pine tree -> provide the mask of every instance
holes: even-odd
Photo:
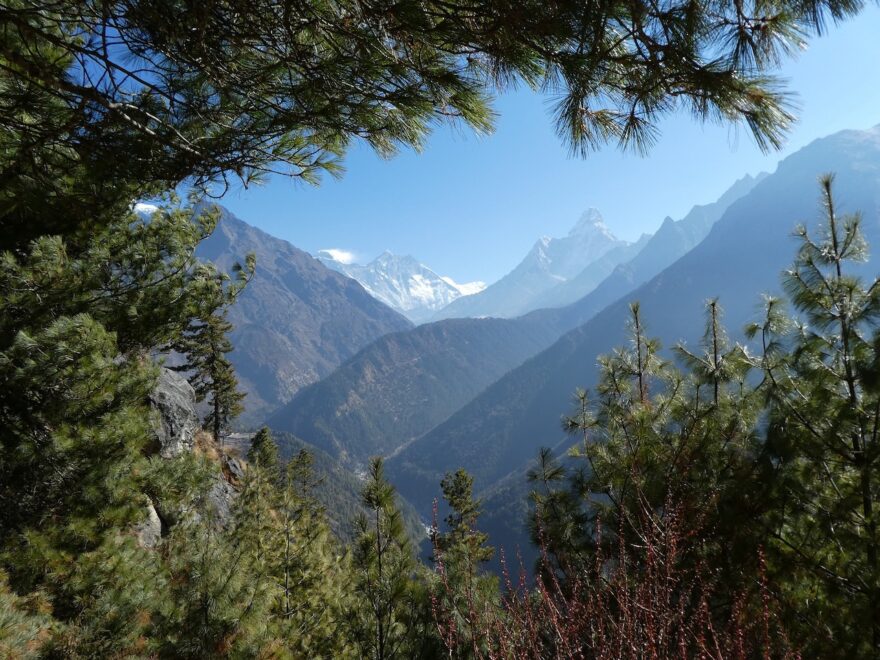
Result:
[[[269,475],[277,479],[280,474],[278,447],[274,441],[271,432],[269,428],[264,426],[253,437],[247,453],[247,459],[250,464],[264,470]]]
[[[769,409],[765,455],[774,499],[764,518],[772,575],[790,609],[787,624],[799,638],[810,640],[810,654],[873,658],[880,650],[880,582],[876,512],[878,504],[877,435],[880,430],[880,394],[877,389],[877,320],[880,316],[880,283],[876,279],[869,284],[847,272],[847,265],[865,260],[866,246],[860,230],[860,215],[839,216],[833,196],[833,176],[825,176],[821,181],[824,220],[818,240],[802,226],[797,233],[801,243],[794,265],[786,274],[784,284],[798,317],[787,318],[781,300],[767,299],[765,320],[748,329],[762,344],[763,389]]]
[[[349,561],[337,546],[330,532],[324,511],[313,495],[315,482],[312,470],[312,457],[308,452],[302,451],[289,461],[283,472],[277,508],[276,547],[271,572],[276,588],[275,611],[281,636],[292,653],[300,657],[354,657],[354,646],[346,635],[342,622],[351,603]]]
[[[209,412],[204,421],[205,427],[211,430],[216,441],[229,429],[231,423],[244,409],[242,404],[245,394],[238,391],[238,383],[233,366],[226,355],[234,349],[228,337],[233,325],[227,320],[227,308],[235,299],[254,274],[255,262],[254,255],[248,255],[245,269],[238,266],[235,271],[236,279],[233,283],[230,276],[204,265],[197,276],[204,284],[204,295],[201,314],[195,318],[174,347],[187,358],[185,362],[174,369],[190,372],[189,381],[193,386],[198,401],[209,401]]]
[[[709,565],[717,581],[713,597],[719,601],[713,613],[718,625],[732,617],[732,603],[741,603],[744,589],[750,598],[758,598],[761,534],[752,522],[767,506],[766,482],[762,481],[761,444],[756,432],[763,400],[747,382],[751,361],[744,347],[729,342],[721,324],[721,311],[717,300],[708,302],[706,326],[699,350],[676,346],[683,368],[659,358],[660,343],[648,338],[637,304],[631,307],[630,345],[599,359],[602,371],[595,404],[584,391],[577,392],[577,411],[564,421],[567,429],[582,436],[562,462],[545,449],[529,478],[539,487],[533,495],[536,506],[532,518],[533,540],[543,549],[538,574],[547,583],[575,584],[593,569],[599,557],[614,563],[622,554],[637,555],[645,528],[656,514],[658,526],[670,524],[695,545],[680,552],[675,569],[697,575]],[[674,508],[676,521],[664,521],[663,512]]]
[[[441,481],[441,489],[445,500],[451,510],[445,520],[448,531],[438,534],[436,542],[438,550],[448,556],[450,552],[459,552],[474,569],[492,557],[494,550],[487,545],[488,535],[477,530],[477,523],[480,513],[480,502],[473,499],[473,477],[461,468],[454,473],[447,473]]]
[[[148,355],[166,349],[178,338],[202,303],[204,286],[194,248],[213,229],[215,217],[183,208],[159,211],[147,222],[126,211],[87,240],[46,237],[33,241],[25,250],[0,255],[0,425],[5,429],[0,450],[0,561],[12,588],[20,595],[43,593],[58,624],[58,647],[91,655],[129,651],[150,623],[139,625],[152,593],[158,600],[155,557],[134,546],[132,527],[141,521],[147,503],[166,499],[168,480],[154,478],[154,463],[147,457],[152,437],[148,396],[156,382],[157,370]],[[164,468],[174,474],[170,461]]]
[[[545,88],[560,98],[555,111],[558,131],[576,153],[584,153],[610,141],[644,151],[656,137],[658,120],[683,105],[702,118],[744,123],[762,146],[777,146],[791,120],[783,94],[767,70],[827,22],[856,14],[863,4],[849,0],[817,0],[763,4],[677,2],[667,8],[585,5],[574,0],[493,6],[467,0],[450,7],[441,3],[408,1],[391,12],[382,4],[253,1],[244,13],[233,3],[216,0],[193,7],[163,0],[140,3],[71,4],[62,10],[47,0],[12,0],[4,4],[0,58],[4,92],[0,104],[6,190],[0,194],[0,213],[5,229],[0,247],[18,249],[41,234],[85,235],[137,199],[193,181],[253,181],[275,169],[312,182],[321,171],[339,172],[339,157],[354,140],[362,138],[384,156],[403,146],[421,147],[433,122],[462,120],[480,132],[492,128],[491,97],[516,83]]]
[[[497,577],[481,572],[482,565],[491,559],[495,550],[487,545],[488,535],[478,530],[477,525],[480,512],[480,502],[473,499],[473,478],[462,468],[453,473],[447,473],[440,484],[450,512],[445,519],[446,531],[433,530],[435,577],[431,585],[432,613],[444,644],[450,652],[461,658],[483,656],[488,650],[485,634],[490,622],[499,615],[500,604]]]
[[[404,528],[402,516],[396,505],[394,488],[385,480],[382,459],[376,458],[371,461],[368,479],[363,491],[363,504],[368,512],[357,519],[358,536],[355,542],[352,559],[356,605],[350,615],[351,633],[358,648],[360,657],[381,660],[408,657],[419,636],[419,627],[415,616],[418,606],[414,596],[412,580],[415,569],[415,558]]]
[[[49,604],[37,596],[30,599],[22,599],[10,589],[5,575],[0,572],[0,657],[28,659],[41,657],[53,628],[60,627],[47,612]]]

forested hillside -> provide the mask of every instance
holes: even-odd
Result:
[[[452,319],[385,336],[363,350],[323,380],[303,390],[266,421],[271,428],[295,434],[350,465],[362,468],[371,456],[389,454],[399,449],[466,403],[488,385],[518,364],[526,357],[539,351],[552,341],[558,333],[555,324],[538,317],[527,322],[498,319]]]

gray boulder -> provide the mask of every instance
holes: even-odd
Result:
[[[150,396],[150,403],[154,413],[154,437],[158,447],[158,453],[165,458],[172,458],[185,452],[193,450],[195,433],[198,427],[198,417],[196,407],[196,396],[192,387],[182,375],[166,368],[162,368],[156,387]]]
[[[145,548],[153,548],[159,543],[162,533],[162,524],[157,512],[152,504],[148,504],[145,513],[145,519],[135,527],[135,532],[139,545]]]
[[[234,487],[225,479],[219,475],[215,482],[207,494],[207,501],[210,513],[213,514],[215,523],[220,527],[226,527],[230,520],[232,515],[232,507],[238,493]]]
[[[233,483],[240,484],[244,481],[246,474],[246,464],[241,458],[234,456],[224,455],[223,460],[224,472],[229,474],[229,478]]]
[[[163,458],[170,459],[195,450],[195,434],[199,426],[196,398],[193,388],[181,374],[162,367],[156,387],[149,397],[153,415],[153,428],[155,451]],[[222,454],[219,469],[214,481],[206,495],[207,507],[213,519],[221,527],[225,527],[231,516],[231,510],[237,491],[232,482],[240,482],[244,475],[245,467],[241,459]],[[147,520],[135,528],[139,541],[143,547],[154,547],[161,537],[162,523],[155,509],[151,505],[147,512]],[[199,519],[199,514],[194,511],[166,512],[162,513],[172,520]]]

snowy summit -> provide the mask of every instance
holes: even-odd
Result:
[[[439,275],[409,255],[396,255],[387,250],[366,265],[354,263],[354,256],[350,251],[334,248],[319,250],[316,256],[325,265],[358,281],[372,296],[385,303],[416,323],[424,322],[439,310],[460,297],[475,294],[486,288],[483,282],[456,283],[452,278]]]

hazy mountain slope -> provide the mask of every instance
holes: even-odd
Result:
[[[574,303],[590,293],[610,275],[619,265],[628,263],[638,255],[642,249],[650,244],[651,235],[645,234],[635,243],[622,245],[614,248],[604,255],[590,264],[574,277],[557,285],[531,303],[543,307],[560,307]]]
[[[347,543],[353,541],[357,534],[355,523],[356,516],[367,512],[362,504],[361,493],[364,484],[363,480],[354,473],[346,469],[334,458],[317,448],[288,433],[275,433],[273,437],[278,446],[281,457],[286,460],[305,450],[312,456],[312,475],[315,483],[314,496],[325,510],[330,527],[337,536]],[[401,511],[408,534],[418,544],[425,536],[425,529],[422,519],[410,503],[398,496],[398,505]]]
[[[292,432],[327,451],[354,464],[362,464],[371,453],[391,454],[411,440],[430,431],[502,375],[551,344],[563,333],[588,320],[607,303],[601,303],[601,296],[621,290],[625,293],[633,288],[630,278],[621,278],[603,294],[592,295],[580,303],[566,308],[538,310],[518,319],[467,319],[442,321],[399,334],[386,336],[369,346],[322,381],[307,388],[274,415],[269,422],[273,427]],[[631,268],[640,278],[655,274],[649,270],[672,261],[691,244],[684,237],[699,230],[689,227],[710,215],[694,210],[680,223],[667,227],[659,237],[648,242],[644,249],[662,251],[658,256],[645,255]],[[731,193],[717,203],[726,207]]]
[[[432,318],[436,320],[457,317],[480,317],[487,316],[511,318],[542,306],[542,295],[559,284],[576,276],[587,266],[609,253],[613,249],[627,244],[614,237],[604,224],[598,211],[590,209],[582,217],[565,238],[543,238],[536,242],[532,249],[519,265],[500,280],[477,294],[455,300]]]
[[[667,217],[656,232],[648,238],[644,247],[628,262],[618,265],[611,274],[584,297],[561,310],[566,317],[565,327],[570,330],[591,318],[605,307],[652,278],[700,243],[733,202],[750,192],[767,174],[761,173],[754,177],[747,175],[735,182],[716,202],[694,206],[685,217],[677,221]]]
[[[371,455],[390,453],[437,424],[466,403],[488,385],[528,357],[551,343],[558,334],[555,324],[536,317],[528,320],[482,319],[453,319],[421,326],[409,331],[384,336],[349,360],[328,377],[304,389],[267,421],[272,428],[292,433],[353,466],[363,466]]]
[[[229,317],[235,328],[231,338],[235,349],[230,355],[247,396],[244,423],[259,421],[265,414],[291,398],[296,391],[330,373],[335,367],[380,336],[411,327],[410,322],[371,296],[355,281],[329,269],[305,252],[242,221],[224,209],[217,229],[197,250],[198,257],[213,261],[226,270],[251,251],[257,256],[257,270],[254,278],[230,310]]]
[[[815,142],[783,161],[775,174],[767,177],[744,197],[733,203],[702,243],[643,286],[602,310],[599,314],[499,380],[445,422],[417,440],[389,462],[389,471],[402,493],[424,512],[438,491],[432,488],[446,471],[462,466],[475,473],[477,490],[486,488],[512,471],[520,471],[542,445],[552,446],[564,440],[559,420],[568,409],[575,387],[591,387],[596,380],[596,357],[623,342],[629,301],[639,299],[649,334],[661,338],[665,345],[700,336],[703,319],[703,301],[717,295],[725,309],[727,325],[733,335],[756,314],[762,291],[779,291],[779,272],[791,262],[796,245],[790,235],[797,222],[815,223],[819,214],[817,176],[826,171],[838,172],[837,200],[840,211],[865,211],[864,233],[875,246],[880,246],[880,129],[865,132],[847,131]],[[863,271],[876,275],[879,261],[875,256]]]
[[[396,255],[386,251],[366,265],[339,261],[334,252],[325,250],[318,253],[317,257],[323,264],[356,280],[372,295],[416,323],[424,322],[438,311],[467,292],[474,293],[486,287],[481,281],[458,285],[449,278],[441,276],[412,257]]]

